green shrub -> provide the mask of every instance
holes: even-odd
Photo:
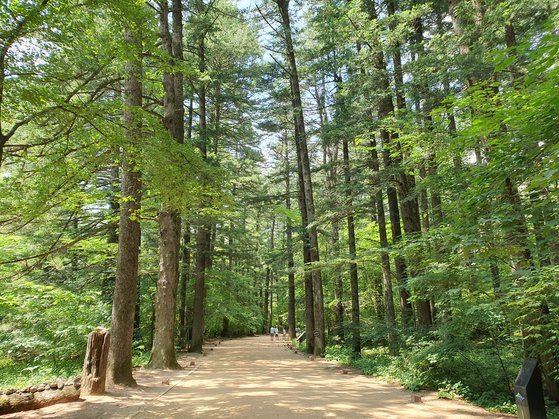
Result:
[[[67,378],[72,375],[79,375],[83,363],[88,333],[98,326],[108,325],[109,305],[102,301],[100,293],[84,290],[77,292],[53,286],[47,286],[31,282],[8,282],[0,296],[0,388],[24,386],[59,377]]]

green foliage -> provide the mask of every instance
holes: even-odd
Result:
[[[210,336],[222,336],[224,331],[224,319],[228,319],[228,336],[233,337],[244,336],[256,333],[260,330],[262,323],[262,315],[261,310],[255,303],[253,298],[252,277],[228,271],[219,271],[213,270],[208,279],[208,292],[206,301],[207,313],[205,322],[206,334]]]
[[[2,313],[2,338],[0,338],[0,352],[16,361],[27,359],[35,361],[48,360],[53,362],[63,353],[65,359],[82,359],[87,339],[87,334],[97,326],[106,326],[108,322],[108,305],[101,300],[99,291],[87,291],[79,293],[53,286],[48,286],[22,281],[7,285],[0,298],[0,313]]]
[[[65,378],[80,374],[86,347],[88,333],[98,326],[108,326],[109,307],[101,298],[100,293],[96,291],[77,291],[25,281],[6,282],[0,301],[0,318],[2,322],[0,326],[0,388],[39,383],[60,376]]]
[[[465,348],[458,349],[451,343],[428,337],[420,337],[408,336],[398,354],[394,354],[390,348],[382,346],[362,349],[362,357],[354,358],[350,348],[337,345],[328,347],[326,353],[328,358],[356,368],[368,375],[373,375],[389,380],[396,380],[408,390],[416,391],[426,389],[439,390],[439,398],[459,398],[475,402],[481,406],[497,411],[512,412],[515,407],[509,388],[519,368],[518,354],[510,353],[499,359],[494,350],[481,343],[475,345],[471,343]],[[508,376],[503,377],[505,366]]]
[[[83,367],[83,360],[66,360],[62,359],[55,362],[48,361],[44,362],[38,362],[26,360],[16,362],[10,357],[4,357],[0,354],[0,389],[4,389],[12,388],[21,389],[31,385],[35,385],[47,382],[51,382],[58,377],[65,379],[80,375]]]

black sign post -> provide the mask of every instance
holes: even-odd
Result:
[[[521,370],[516,379],[514,387],[515,397],[518,410],[518,419],[547,419],[544,399],[541,373],[538,364],[538,360],[533,358],[527,358]]]

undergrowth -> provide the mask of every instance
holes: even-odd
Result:
[[[47,360],[40,359],[35,362],[23,361],[14,361],[11,357],[0,355],[0,390],[6,390],[10,388],[20,389],[32,385],[38,385],[47,382],[51,382],[58,378],[66,379],[73,376],[80,376],[82,371],[83,363],[83,359],[59,360],[55,362]],[[148,363],[150,356],[150,352],[143,350],[135,350],[133,356],[132,362],[134,367],[139,367],[144,366]]]
[[[30,385],[37,385],[46,382],[51,382],[59,377],[65,379],[74,376],[80,375],[83,364],[83,360],[66,360],[59,362],[43,362],[31,363],[23,361],[15,362],[10,358],[6,357],[0,357],[0,388],[5,390],[11,388],[19,389],[24,388]]]
[[[350,348],[339,344],[326,347],[326,358],[357,369],[368,375],[373,375],[389,381],[397,381],[409,391],[428,390],[437,390],[440,398],[465,400],[493,412],[516,414],[517,411],[511,386],[520,365],[514,353],[500,354],[501,362],[495,362],[495,356],[490,349],[480,348],[461,351],[451,351],[439,342],[420,341],[411,346],[405,346],[396,353],[385,346],[380,346],[362,349],[361,357],[355,357]],[[559,419],[559,406],[548,401],[548,418]]]

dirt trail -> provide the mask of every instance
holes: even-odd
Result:
[[[422,393],[422,403],[411,403],[411,393],[403,390],[398,386],[353,373],[345,376],[336,364],[322,360],[311,360],[303,354],[295,354],[286,348],[281,340],[272,342],[268,337],[254,337],[225,341],[218,346],[210,345],[205,348],[209,356],[183,356],[180,360],[185,369],[181,371],[164,371],[138,370],[135,375],[140,386],[134,389],[111,388],[108,395],[101,397],[87,397],[85,401],[52,406],[33,412],[22,413],[6,417],[21,418],[163,418],[210,417],[220,418],[239,417],[253,418],[332,417],[416,418],[455,418],[508,417],[504,415],[494,415],[479,408],[455,401],[439,400],[434,393]],[[169,386],[161,383],[166,379],[170,380]],[[190,366],[191,361],[195,362],[196,366]]]

